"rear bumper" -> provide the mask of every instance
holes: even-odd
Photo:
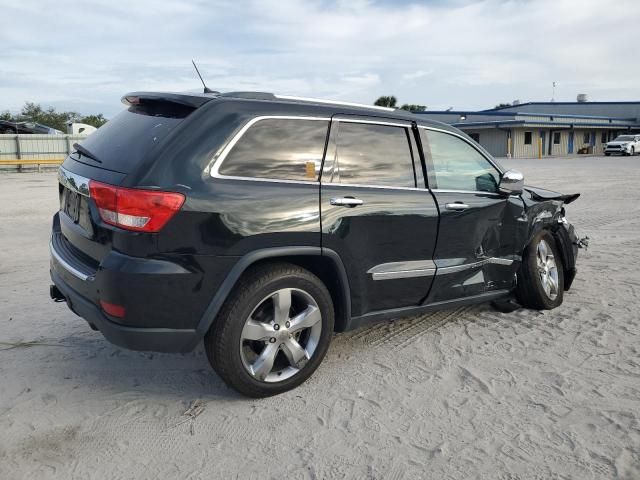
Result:
[[[111,321],[92,301],[82,295],[71,287],[53,267],[50,272],[53,283],[64,296],[68,307],[76,314],[98,329],[109,342],[121,347],[133,350],[165,352],[188,352],[194,349],[200,339],[195,330],[187,329],[150,328],[124,326]]]
[[[227,260],[189,255],[166,255],[163,259],[132,257],[111,249],[99,264],[78,250],[62,236],[58,213],[54,217],[50,249],[50,273],[54,284],[72,311],[101,331],[107,340],[121,347],[136,350],[168,352],[186,352],[194,349],[204,334],[195,330],[217,286],[218,278],[225,278],[217,268],[225,268]],[[111,317],[100,308],[100,300],[126,308],[124,318]],[[63,300],[54,291],[51,296],[58,301]],[[204,275],[207,270],[214,275]]]

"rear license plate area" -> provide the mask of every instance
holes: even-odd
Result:
[[[61,202],[61,210],[66,214],[76,223],[78,223],[80,216],[80,205],[81,195],[67,188],[64,188],[62,197]]]

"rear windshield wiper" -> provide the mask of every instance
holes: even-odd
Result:
[[[78,154],[93,160],[99,163],[103,162],[100,160],[92,153],[87,149],[81,145],[77,143],[73,143],[73,147]]]

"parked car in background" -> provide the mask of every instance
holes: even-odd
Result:
[[[605,144],[604,151],[605,155],[609,156],[612,154],[618,154],[631,156],[640,153],[640,134],[636,135],[623,135],[619,136],[612,141]]]
[[[64,133],[60,131],[51,127],[33,122],[13,122],[4,120],[0,120],[0,134],[36,134],[59,135]]]
[[[88,135],[96,131],[97,129],[96,127],[87,124],[74,122],[67,122],[67,134],[72,135]]]
[[[395,109],[254,93],[203,94],[131,93],[122,98],[128,108],[75,147],[59,170],[60,211],[54,215],[51,242],[51,298],[63,302],[113,343],[131,349],[176,352],[189,352],[203,339],[209,362],[225,382],[244,394],[259,397],[277,394],[298,386],[316,370],[327,351],[333,333],[355,329],[392,318],[462,305],[516,297],[524,307],[549,310],[560,305],[576,274],[576,258],[580,241],[565,215],[565,206],[580,196],[524,186],[522,173],[505,170],[481,147],[456,128]]]

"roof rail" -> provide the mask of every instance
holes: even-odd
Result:
[[[218,96],[223,97],[229,97],[246,99],[259,100],[272,100],[275,98],[274,94],[267,92],[262,92],[240,91],[231,92],[223,93]]]
[[[314,98],[293,96],[285,95],[277,95],[276,93],[275,97],[284,100],[303,101],[316,103],[348,106],[365,108],[381,110],[386,111],[395,111],[395,108],[370,105],[348,102]]]

